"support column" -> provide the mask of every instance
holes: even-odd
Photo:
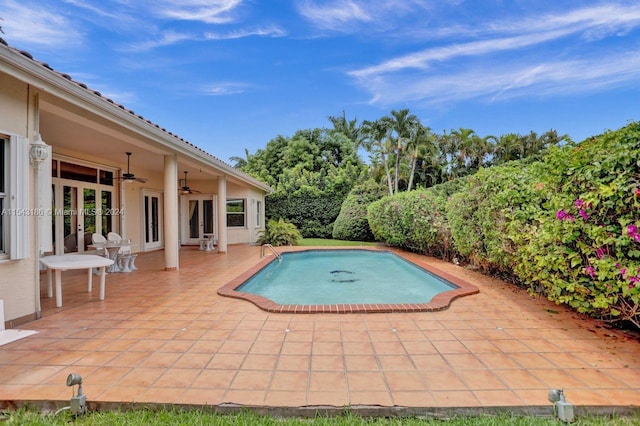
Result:
[[[165,155],[164,158],[164,240],[165,266],[165,271],[175,271],[179,269],[179,256],[178,252],[179,248],[178,225],[179,227],[178,202],[178,178],[177,155]]]
[[[218,188],[217,193],[218,207],[218,251],[221,253],[227,253],[227,218],[226,201],[227,197],[226,176],[223,175],[218,177]]]

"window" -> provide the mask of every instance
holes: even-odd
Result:
[[[245,215],[246,211],[245,206],[245,199],[228,199],[226,203],[227,205],[227,227],[245,227]]]
[[[0,255],[0,259],[26,259],[29,255],[29,222],[30,218],[29,199],[29,166],[28,139],[17,136],[6,136],[0,135]]]
[[[260,227],[262,223],[261,222],[262,201],[258,200],[256,200],[256,227]]]

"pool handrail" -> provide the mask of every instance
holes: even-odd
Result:
[[[280,253],[270,244],[263,244],[261,247],[261,258],[264,257],[265,257],[265,248],[269,248],[271,250],[278,260],[280,262],[282,261],[282,257]]]

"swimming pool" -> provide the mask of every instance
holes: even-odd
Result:
[[[432,311],[446,308],[454,298],[478,292],[477,288],[439,271],[429,271],[422,265],[418,266],[401,253],[396,254],[386,250],[350,249],[315,249],[283,253],[281,262],[274,259],[260,264],[256,270],[252,270],[220,289],[218,294],[248,300],[271,312],[359,312]]]

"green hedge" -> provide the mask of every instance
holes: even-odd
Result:
[[[282,218],[296,226],[304,238],[331,238],[333,229],[333,223],[338,215],[344,198],[336,194],[319,193],[312,191],[299,190],[294,193],[275,193],[267,196],[265,204],[265,215],[267,220],[272,219],[277,220]]]
[[[611,131],[578,144],[551,148],[541,161],[530,163],[516,162],[499,167],[485,169],[464,181],[385,198],[369,206],[368,219],[375,237],[379,240],[411,250],[446,257],[456,256],[479,267],[485,271],[527,286],[532,294],[542,294],[558,304],[567,304],[582,313],[612,321],[629,321],[640,328],[640,144],[640,123],[633,123],[617,131]]]

